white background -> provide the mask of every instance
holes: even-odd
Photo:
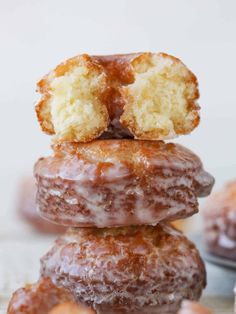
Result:
[[[220,185],[225,179],[236,177],[236,149],[235,145],[236,119],[236,0],[180,0],[176,1],[140,0],[121,0],[117,1],[107,0],[66,0],[0,0],[0,139],[1,143],[0,150],[1,195],[0,200],[1,207],[8,208],[13,196],[14,182],[27,170],[31,171],[32,166],[38,157],[49,153],[50,138],[41,132],[34,113],[34,102],[38,99],[35,90],[36,82],[51,69],[64,59],[85,52],[93,54],[107,54],[140,51],[163,51],[181,58],[199,78],[201,97],[200,101],[202,121],[199,127],[189,136],[180,137],[178,141],[193,149],[202,159],[206,168],[212,171]],[[0,217],[3,212],[1,208]]]

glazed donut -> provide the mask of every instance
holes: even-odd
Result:
[[[193,301],[185,300],[184,300],[181,305],[181,309],[179,310],[178,314],[214,314],[211,311],[202,306],[198,303]]]
[[[17,290],[13,295],[11,299],[8,307],[7,314],[46,314],[56,305],[64,302],[73,301],[73,298],[70,293],[63,289],[60,289],[53,285],[50,278],[43,278],[38,282],[31,285],[29,284],[24,287]]]
[[[54,134],[56,142],[88,142],[101,136],[113,138],[134,137],[140,139],[156,140],[173,138],[178,135],[190,133],[199,123],[199,107],[197,101],[199,97],[198,84],[195,76],[179,59],[164,53],[136,53],[135,54],[104,56],[90,56],[85,54],[77,56],[66,61],[58,66],[38,83],[38,91],[43,95],[36,106],[36,111],[42,130],[49,134]]]
[[[204,241],[207,249],[210,253],[230,259],[235,260],[236,262],[236,181],[231,181],[233,182],[228,183],[218,192],[212,195],[207,202],[205,206],[203,211],[204,219]]]
[[[197,196],[204,196],[210,193],[214,181],[213,177],[204,171],[200,159],[189,150],[177,144],[169,144],[159,141],[111,140],[98,140],[90,143],[77,143],[54,146],[55,153],[53,157],[42,158],[36,163],[34,171],[38,186],[37,200],[42,217],[62,225],[88,227],[88,226],[105,227],[144,224],[156,224],[163,220],[173,220],[190,216],[198,211]]]
[[[206,283],[204,264],[195,246],[180,232],[168,225],[160,224],[156,226],[147,226],[116,228],[78,228],[70,229],[56,241],[54,246],[41,260],[41,275],[50,277],[55,285],[69,290],[73,295],[76,301],[86,304],[94,308],[98,314],[115,314],[119,313],[152,314],[176,313],[182,299],[198,300]]]
[[[35,181],[33,177],[25,177],[21,182],[19,187],[18,206],[18,212],[21,218],[22,218],[27,222],[34,227],[34,229],[42,233],[49,233],[58,234],[63,233],[66,229],[62,226],[52,223],[46,220],[41,218],[41,217],[37,211],[36,198],[36,186]]]
[[[95,312],[91,309],[75,303],[69,302],[65,302],[67,303],[60,304],[54,307],[49,313],[50,314],[95,314]]]

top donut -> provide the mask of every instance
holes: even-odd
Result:
[[[189,134],[200,122],[199,112],[200,108],[197,103],[199,96],[197,77],[178,59],[165,53],[136,53],[134,54],[103,56],[90,56],[86,54],[80,55],[70,59],[59,65],[51,72],[38,82],[38,90],[42,95],[36,106],[36,111],[42,130],[49,134],[53,134],[55,142],[88,142],[100,137],[105,138],[131,138],[151,140],[157,140],[170,139],[182,134]]]

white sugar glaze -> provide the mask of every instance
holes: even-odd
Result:
[[[203,170],[199,158],[185,148],[175,144],[151,143],[144,141],[120,141],[98,141],[83,145],[76,145],[75,148],[80,151],[74,153],[68,152],[39,160],[35,167],[35,175],[38,182],[38,199],[41,215],[47,219],[69,226],[95,226],[99,227],[116,226],[131,224],[149,224],[154,225],[163,220],[171,220],[185,218],[197,212],[198,208],[197,197],[209,194],[214,182],[213,178]]]
[[[50,276],[56,285],[68,288],[78,300],[88,303],[92,303],[99,313],[111,313],[112,308],[114,313],[128,312],[141,314],[140,310],[146,308],[151,312],[155,306],[161,308],[168,305],[171,309],[171,313],[175,313],[183,297],[195,300],[199,298],[205,282],[205,274],[204,267],[196,249],[183,235],[171,227],[162,224],[156,227],[146,227],[115,229],[103,229],[99,231],[92,231],[92,229],[75,229],[68,232],[42,260],[42,266],[41,271],[44,276]],[[118,304],[112,306],[116,300],[120,300]]]

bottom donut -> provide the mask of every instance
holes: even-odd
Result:
[[[204,264],[195,246],[180,232],[169,225],[160,224],[154,227],[149,226],[103,229],[90,228],[70,229],[65,235],[58,238],[54,246],[41,260],[41,276],[51,278],[52,282],[59,288],[65,289],[70,292],[76,302],[85,304],[95,309],[97,313],[108,314],[120,313],[153,314],[177,313],[182,299],[198,300],[206,283],[206,277]]]
[[[7,314],[48,314],[51,309],[55,306],[61,303],[66,302],[73,301],[72,295],[65,290],[57,288],[51,281],[50,278],[43,278],[34,284],[29,284],[24,287],[19,289],[13,294],[8,306]]]
[[[73,298],[70,293],[63,289],[58,288],[51,282],[50,278],[41,278],[37,283],[33,284],[29,284],[24,287],[17,290],[13,295],[11,299],[8,307],[7,314],[96,314],[93,310],[82,305],[74,302]]]

